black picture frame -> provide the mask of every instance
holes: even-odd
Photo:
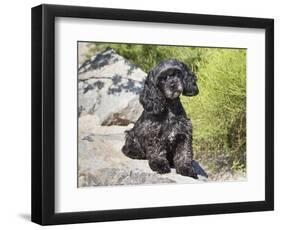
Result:
[[[274,19],[239,17],[193,14],[162,12],[101,8],[54,5],[41,5],[32,8],[32,202],[31,209],[32,221],[42,225],[65,224],[91,222],[124,220],[150,218],[156,218],[199,215],[246,212],[274,210],[274,204]],[[63,17],[97,19],[119,20],[145,22],[202,25],[265,29],[266,36],[265,41],[265,109],[265,201],[195,205],[113,210],[79,212],[55,213],[55,46],[54,41],[55,31],[55,17]]]

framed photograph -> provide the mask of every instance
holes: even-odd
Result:
[[[274,206],[274,20],[272,19],[146,11],[72,6],[40,5],[32,9],[32,222],[44,225],[185,216],[244,212],[273,210]]]

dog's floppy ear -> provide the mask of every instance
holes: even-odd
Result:
[[[184,86],[183,93],[184,96],[196,96],[199,92],[199,90],[196,81],[197,83],[197,78],[194,73],[190,70],[188,69],[186,65],[182,63],[184,68],[183,85]]]
[[[143,91],[141,92],[139,100],[143,107],[146,112],[150,114],[156,115],[162,113],[165,109],[166,99],[163,94],[160,90],[155,84],[153,80],[153,74],[151,70],[147,75],[144,85]]]

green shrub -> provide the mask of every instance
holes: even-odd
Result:
[[[246,135],[246,51],[241,49],[209,49],[209,60],[201,65],[198,71],[198,82],[200,93],[197,97],[187,99],[182,97],[182,100],[193,121],[194,133],[194,148],[199,157],[203,155],[212,156],[225,155],[231,169],[245,169]]]
[[[101,43],[97,43],[95,48],[92,48],[87,56],[87,57],[91,57],[95,52],[103,50],[109,47],[114,49],[117,53],[138,66],[144,71],[147,72],[157,64],[161,61],[167,59],[177,59],[187,64],[192,70],[197,71],[200,65],[206,58],[206,48],[187,47],[173,46],[167,46],[147,45],[125,44],[120,44],[112,43],[114,44],[105,43],[107,44]]]

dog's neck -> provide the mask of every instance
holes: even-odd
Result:
[[[166,101],[166,105],[168,114],[170,114],[172,116],[184,115],[185,113],[185,112],[182,105],[179,97],[178,97],[174,99],[167,99]]]
[[[168,107],[169,107],[172,106],[170,107],[176,106],[180,104],[181,104],[180,98],[179,97],[175,97],[177,98],[171,99],[166,98],[166,102]]]

